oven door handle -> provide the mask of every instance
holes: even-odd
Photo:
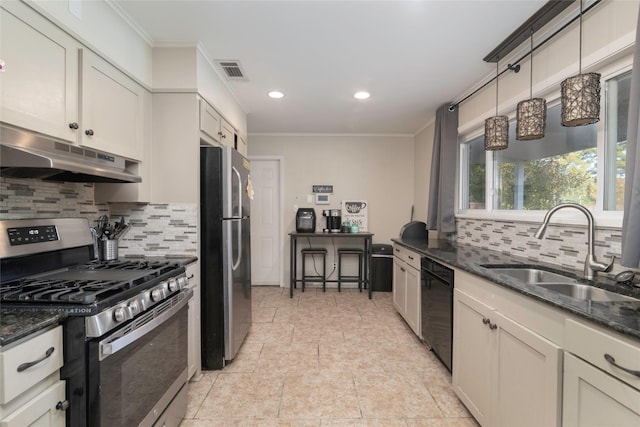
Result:
[[[111,337],[99,342],[99,360],[101,361],[123,349],[127,346],[153,330],[169,319],[188,303],[190,296],[187,295],[173,306],[139,328],[127,333],[120,337],[112,341],[112,337]]]

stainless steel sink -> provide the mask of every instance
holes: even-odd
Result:
[[[577,279],[557,273],[533,267],[523,267],[511,266],[507,267],[495,266],[486,266],[484,267],[495,271],[496,273],[511,277],[511,278],[532,284],[547,283],[577,283]]]
[[[587,285],[575,283],[539,283],[537,286],[581,300],[587,301],[588,300],[599,302],[627,301],[636,302],[640,302],[640,300],[635,298]]]

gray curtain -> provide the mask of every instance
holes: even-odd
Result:
[[[624,203],[624,210],[622,234],[622,257],[621,264],[626,267],[635,268],[640,268],[640,152],[639,147],[640,99],[640,12],[637,26],[631,85],[627,137]]]
[[[449,112],[449,103],[438,108],[436,115],[431,172],[430,189],[428,203],[427,228],[431,230],[438,230],[443,233],[455,233],[455,198],[456,158],[458,143],[458,109]]]

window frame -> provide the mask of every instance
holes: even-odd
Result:
[[[485,152],[486,173],[485,180],[485,209],[471,209],[463,208],[468,202],[468,143],[484,134],[483,119],[482,124],[474,127],[459,137],[458,160],[456,206],[456,218],[465,219],[492,220],[499,220],[538,223],[543,220],[546,210],[503,210],[493,209],[495,193],[494,182],[494,154],[491,150]],[[622,227],[623,211],[604,210],[605,196],[605,163],[609,161],[606,154],[607,134],[606,99],[606,81],[621,75],[632,69],[633,57],[627,54],[624,58],[613,61],[605,65],[601,64],[601,68],[597,71],[601,73],[601,93],[600,120],[597,125],[597,141],[596,150],[598,158],[596,188],[596,209],[592,211],[598,227],[607,227],[618,228]],[[554,217],[554,223],[577,225],[585,225],[585,219],[583,214],[574,210],[561,210]],[[548,108],[556,106],[560,103],[560,84],[552,91],[544,95],[547,100]],[[508,116],[510,125],[515,119],[515,104],[512,110],[504,114]]]

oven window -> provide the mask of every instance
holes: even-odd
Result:
[[[99,392],[100,426],[132,426],[140,423],[180,376],[187,367],[187,305],[167,321],[131,344],[100,362],[99,375],[100,387]]]

